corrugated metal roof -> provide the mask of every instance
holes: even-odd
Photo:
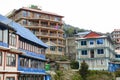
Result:
[[[7,25],[13,27],[11,28],[15,29],[16,33],[22,37],[37,44],[39,44],[39,45],[44,47],[47,48],[48,46],[39,39],[29,30],[23,26],[22,26],[19,24],[13,21],[12,20],[5,17],[1,15],[0,16],[0,22],[1,22]]]

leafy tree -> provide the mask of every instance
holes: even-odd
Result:
[[[71,61],[70,65],[72,69],[78,69],[79,67],[79,62],[77,61]]]
[[[84,80],[86,80],[89,73],[88,69],[89,67],[87,64],[87,62],[86,64],[84,60],[81,64],[79,72],[81,76],[83,79]]]

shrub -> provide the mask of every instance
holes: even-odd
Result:
[[[88,67],[87,62],[86,64],[84,60],[81,64],[79,72],[83,80],[86,80],[87,77],[89,72],[88,69],[89,65]]]
[[[78,69],[79,67],[79,62],[77,61],[71,61],[70,65],[72,69]]]

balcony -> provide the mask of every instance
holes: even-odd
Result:
[[[8,49],[8,44],[0,41],[0,46],[7,47]]]
[[[26,73],[30,74],[32,73],[35,74],[33,73],[38,74],[45,74],[45,70],[43,69],[31,68],[29,68],[18,66],[18,71],[21,71],[21,73]]]
[[[24,54],[22,55],[28,56],[34,58],[45,60],[46,60],[45,55],[41,54],[39,54],[25,50],[21,49],[19,50],[24,52]]]

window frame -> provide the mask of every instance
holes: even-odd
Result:
[[[12,46],[16,47],[17,39],[17,38],[16,34],[9,32],[9,44]]]
[[[81,53],[81,55],[87,55],[88,53],[88,51],[86,50],[82,50]]]
[[[94,45],[94,40],[90,40],[89,43],[90,45]]]
[[[0,52],[0,66],[2,66],[2,52]]]
[[[104,49],[97,49],[97,54],[104,54]]]
[[[87,41],[86,40],[82,40],[84,41],[81,41],[81,46],[86,46],[87,45]]]
[[[50,46],[50,50],[52,51],[55,51],[56,49],[56,47],[54,46]]]
[[[96,42],[99,46],[100,45],[104,44],[104,39],[97,39]],[[101,41],[102,41],[102,42],[101,43]]]
[[[16,67],[16,54],[8,53],[6,54],[6,58],[7,60],[6,60],[6,66]],[[12,62],[14,63],[12,64]],[[8,54],[9,54],[9,55]],[[14,61],[14,62],[13,61]]]

